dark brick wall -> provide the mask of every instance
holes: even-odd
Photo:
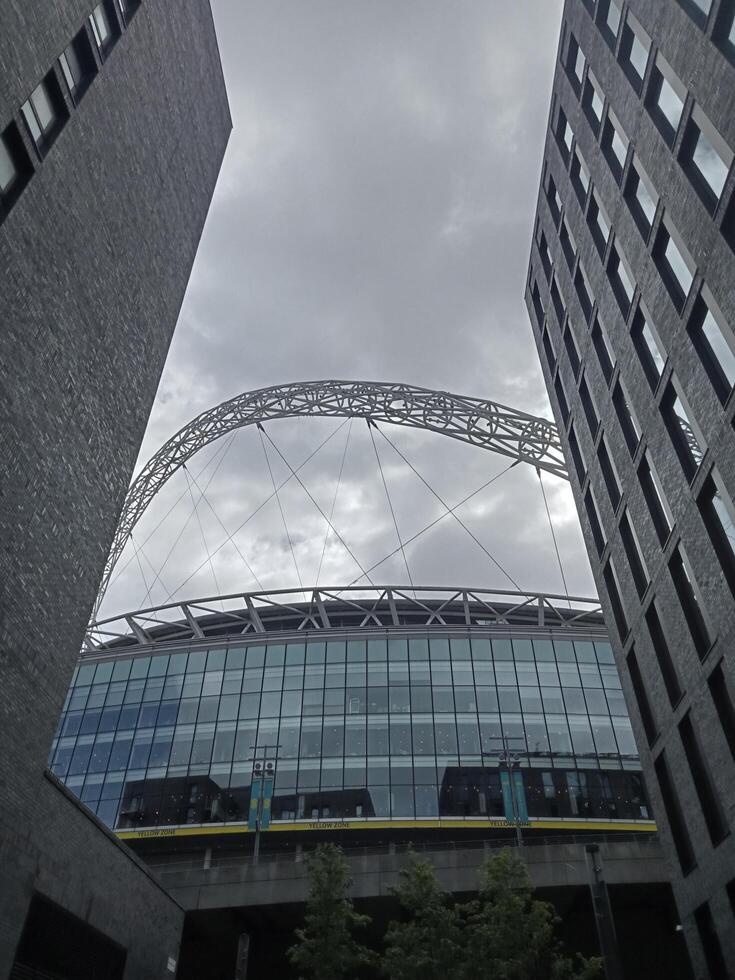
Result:
[[[693,910],[708,900],[726,959],[735,963],[735,921],[724,888],[735,875],[735,841],[731,835],[713,848],[676,726],[689,710],[728,825],[735,823],[735,766],[707,688],[707,678],[720,659],[735,693],[735,664],[731,656],[735,637],[735,605],[694,500],[714,462],[733,498],[735,492],[734,398],[722,406],[685,329],[702,282],[706,282],[731,327],[735,327],[735,257],[720,229],[735,189],[732,169],[714,217],[708,213],[677,159],[684,126],[673,149],[666,144],[624,72],[612,51],[583,0],[566,0],[549,126],[562,105],[591,173],[591,179],[634,274],[636,295],[628,318],[622,314],[606,272],[611,243],[601,259],[586,219],[590,193],[582,207],[570,182],[569,169],[552,134],[546,136],[544,171],[553,176],[600,314],[607,329],[617,363],[610,386],[603,375],[574,285],[573,275],[561,251],[557,226],[542,188],[536,216],[547,238],[555,273],[567,310],[561,323],[552,304],[537,242],[533,242],[526,300],[552,405],[569,458],[568,432],[553,387],[560,375],[588,473],[581,487],[570,458],[571,481],[595,577],[606,614],[658,821],[663,825],[679,909],[698,973],[707,975],[693,920]],[[726,4],[715,0],[707,25],[697,26],[677,1],[632,0],[621,7],[632,11],[687,88],[685,120],[695,99],[731,148],[735,150],[735,69],[712,42],[713,30]],[[631,142],[622,179],[616,181],[561,61],[568,30],[577,38],[607,99]],[[662,389],[673,366],[710,449],[690,487],[686,479],[659,411]],[[664,211],[673,220],[696,264],[697,274],[683,312],[674,307],[651,252]],[[694,647],[666,563],[680,540],[687,550],[711,624],[712,646],[701,661]],[[694,850],[697,866],[685,877],[676,858],[653,770],[653,761],[665,750]],[[642,296],[669,356],[663,380],[654,394],[644,374],[629,332],[638,296]],[[633,149],[661,197],[649,242],[645,242],[620,191],[629,173]],[[646,447],[653,459],[675,518],[673,532],[662,548],[657,536],[635,472]],[[684,695],[674,708],[669,702],[643,617],[654,595]],[[584,374],[600,414],[601,428],[593,438],[584,416],[576,377],[561,338],[568,321],[580,348]],[[642,598],[636,591],[617,525],[626,507],[637,531],[651,580]],[[625,658],[633,645],[660,731],[649,751],[632,690]],[[610,397],[617,376],[623,379],[644,434],[633,458],[627,448]],[[618,572],[629,633],[618,638],[601,568],[610,555]],[[623,501],[613,509],[595,453],[603,432],[622,483]],[[608,545],[600,559],[582,501],[588,482],[594,491]],[[547,329],[559,363],[550,368],[531,294],[534,281],[538,283]],[[645,94],[654,58],[650,56],[644,87]]]
[[[0,638],[0,881],[0,976],[6,975],[34,881],[53,887],[52,867],[60,874],[85,849],[83,821],[69,851],[43,777],[46,758],[164,362],[231,127],[209,4],[200,0],[144,1],[84,96],[42,162],[22,129],[35,170],[24,192],[0,227]],[[0,6],[0,129],[19,116],[20,106],[85,20],[94,0],[13,0]],[[66,893],[71,911],[85,916],[85,887],[101,899],[106,889],[118,887],[118,914],[126,915],[125,876],[113,883],[96,873],[107,843],[89,825],[89,863],[77,872],[91,877]]]

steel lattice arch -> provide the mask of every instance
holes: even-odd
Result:
[[[109,583],[111,574],[133,530],[155,495],[176,472],[201,449],[237,429],[271,420],[296,417],[364,418],[372,421],[432,431],[531,465],[564,479],[569,479],[557,428],[553,422],[486,400],[398,383],[325,380],[293,383],[245,392],[200,414],[167,441],[146,464],[129,489],[104,572],[95,610],[96,614]]]

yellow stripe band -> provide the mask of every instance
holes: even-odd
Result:
[[[513,829],[516,825],[503,819],[491,820],[470,820],[430,819],[424,820],[355,821],[298,821],[271,824],[268,833],[283,832],[394,830],[438,830],[445,829],[484,830]],[[532,820],[521,825],[526,830],[592,831],[607,832],[657,832],[655,821],[611,821],[575,819],[559,820]],[[237,824],[182,826],[135,830],[120,830],[115,833],[122,840],[137,840],[163,838],[242,834],[253,833],[245,822]]]

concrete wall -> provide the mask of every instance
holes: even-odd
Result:
[[[732,834],[715,848],[711,844],[677,727],[688,710],[728,824],[735,822],[735,765],[707,688],[707,677],[721,659],[733,693],[735,687],[731,651],[735,634],[735,605],[696,505],[696,497],[714,460],[731,494],[735,496],[734,399],[722,406],[685,330],[702,282],[709,286],[731,327],[735,327],[735,256],[720,230],[735,189],[732,172],[713,218],[708,213],[678,161],[683,125],[672,149],[666,144],[617,60],[606,42],[584,3],[566,2],[562,27],[576,36],[606,97],[632,143],[621,180],[615,179],[565,69],[557,63],[553,96],[569,119],[598,195],[610,217],[614,236],[631,265],[637,288],[629,317],[623,317],[606,272],[611,243],[601,260],[586,221],[590,195],[581,207],[554,135],[547,134],[544,161],[555,182],[594,295],[595,306],[609,334],[617,364],[610,385],[604,378],[573,282],[576,265],[570,269],[560,247],[558,230],[542,191],[537,215],[549,244],[554,270],[568,312],[561,322],[554,311],[537,244],[532,244],[531,265],[546,312],[546,325],[559,365],[550,368],[529,289],[526,298],[547,386],[569,462],[571,481],[595,578],[607,620],[656,815],[665,842],[678,904],[698,971],[706,972],[691,913],[701,902],[709,901],[726,959],[735,963],[735,926],[724,886],[735,876],[735,838]],[[735,69],[711,41],[724,1],[715,0],[706,26],[697,26],[678,1],[632,0],[619,6],[632,11],[687,88],[685,119],[696,99],[729,146],[735,149]],[[683,387],[710,449],[690,488],[677,458],[658,406],[672,367]],[[679,313],[672,301],[651,253],[664,211],[680,232],[698,268],[686,307]],[[713,646],[700,661],[666,565],[681,540],[691,561],[710,622]],[[695,853],[697,867],[684,877],[676,857],[652,763],[664,749]],[[669,356],[663,381],[653,393],[629,334],[638,296],[642,296]],[[622,195],[634,151],[661,197],[650,237],[644,240]],[[662,548],[635,473],[645,449],[650,451],[675,518],[673,533]],[[684,694],[672,709],[643,617],[654,594]],[[601,418],[600,432],[592,436],[584,415],[576,377],[561,337],[567,318],[579,348],[585,376]],[[651,582],[642,598],[636,591],[617,525],[626,508],[640,540]],[[623,378],[644,436],[633,457],[625,443],[609,393],[618,376]],[[634,646],[660,732],[649,750],[625,661]],[[554,389],[556,375],[561,377],[588,474],[580,485],[570,457],[567,430]],[[610,556],[616,566],[630,632],[619,636],[601,570]],[[613,509],[596,456],[603,431],[622,483],[622,502]],[[593,487],[607,544],[599,556],[582,500],[588,485]],[[653,61],[650,57],[645,82],[650,80]]]
[[[110,843],[92,824],[77,821],[68,836],[61,831],[58,807],[43,775],[47,754],[162,369],[229,134],[230,121],[209,4],[200,0],[144,1],[76,109],[66,95],[70,118],[43,160],[38,157],[19,116],[19,108],[86,20],[94,0],[11,0],[0,7],[0,131],[13,119],[18,123],[35,170],[27,187],[0,227],[0,412],[3,450],[0,459],[0,779],[3,802],[0,825],[0,978],[7,974],[22,927],[30,889],[41,884],[53,892],[54,871],[63,878],[78,859],[77,876],[88,875],[85,886],[65,891],[69,910],[84,917],[89,906],[82,897],[90,888],[100,902],[111,887],[119,892],[108,923],[126,915],[125,877],[109,880],[96,872]]]
[[[279,905],[305,902],[310,886],[306,863],[290,854],[268,856],[255,865],[250,858],[223,862],[208,868],[190,861],[182,867],[175,862],[156,866],[156,873],[168,891],[187,911],[237,907]],[[657,840],[639,841],[603,843],[599,845],[606,881],[610,884],[668,883],[668,872]],[[589,877],[583,843],[537,845],[530,843],[518,851],[527,864],[535,888],[544,888],[589,885]],[[352,896],[357,899],[389,896],[391,888],[399,883],[399,876],[407,858],[406,851],[400,854],[380,854],[348,855],[352,884]],[[438,846],[435,850],[422,850],[419,856],[435,865],[439,880],[446,889],[457,893],[477,891],[478,870],[486,855],[493,853],[489,848],[445,849]]]

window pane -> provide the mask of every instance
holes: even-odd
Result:
[[[688,266],[681,253],[669,235],[664,252],[665,257],[680,286],[685,294],[688,294],[690,288],[693,280],[693,276]]]
[[[44,132],[48,131],[54,120],[55,114],[49,99],[45,86],[42,82],[32,94],[30,100],[36,112],[39,124]]]
[[[30,102],[25,102],[21,110],[33,138],[36,143],[40,142],[42,138],[42,133],[36,120],[35,114],[31,106]]]
[[[679,123],[683,109],[683,103],[674,89],[666,78],[662,74],[661,79],[661,85],[657,103],[659,108],[674,131],[678,128]]]
[[[728,383],[732,387],[735,383],[735,356],[712,313],[708,308],[701,329],[712,351],[714,357],[723,371]]]
[[[17,173],[4,140],[0,136],[0,192],[6,192],[16,177]]]
[[[96,27],[99,40],[104,44],[110,39],[110,28],[108,19],[102,3],[100,3],[95,9],[93,13],[94,23]]]
[[[692,157],[694,163],[704,179],[717,197],[721,195],[728,173],[728,167],[703,132],[699,131]]]

